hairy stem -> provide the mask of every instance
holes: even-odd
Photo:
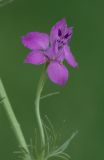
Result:
[[[19,123],[18,122],[14,113],[12,107],[8,98],[4,87],[1,78],[0,80],[0,101],[4,107],[5,110],[8,117],[9,121],[11,125],[11,127],[17,139],[20,149],[23,150],[23,156],[24,158],[22,159],[27,160],[31,160],[30,154],[28,148],[23,134]]]
[[[42,151],[40,159],[42,159],[44,157],[44,153],[45,141],[45,136],[43,127],[42,123],[42,119],[41,119],[39,106],[40,102],[40,98],[42,91],[45,81],[46,77],[45,72],[46,64],[43,70],[42,74],[39,81],[36,94],[35,103],[35,112],[38,126],[40,138],[41,146],[41,151]]]

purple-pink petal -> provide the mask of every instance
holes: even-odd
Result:
[[[68,79],[68,71],[66,67],[64,65],[54,61],[55,62],[51,62],[48,66],[47,70],[48,76],[52,82],[54,82],[56,84],[60,85],[64,85]]]
[[[50,46],[47,50],[47,56],[49,59],[50,60],[55,60],[57,56],[58,52],[58,47],[57,43],[54,43],[54,44]]]
[[[69,41],[70,40],[72,36],[73,32],[73,27],[69,27],[67,30],[67,32],[65,36],[66,38],[67,36]]]
[[[22,40],[21,38],[23,45],[24,43],[24,46],[30,49],[34,50],[39,49],[43,49],[44,50],[48,48],[49,44],[49,38],[48,34],[39,32],[30,32],[28,33],[24,36],[22,36]]]
[[[78,66],[78,64],[71,51],[69,47],[66,45],[65,47],[64,45],[63,51],[64,49],[65,58],[69,65],[73,67],[74,68]]]
[[[36,64],[37,65],[42,64],[46,62],[46,58],[43,53],[42,53],[39,51],[34,51],[30,53],[26,56],[24,63],[25,61],[25,63]]]
[[[66,21],[67,20],[63,19],[59,21],[52,27],[50,34],[50,41],[52,45],[57,38],[59,34],[59,30],[61,32],[61,29],[63,31],[67,25]],[[61,34],[62,33],[60,33],[60,34]]]

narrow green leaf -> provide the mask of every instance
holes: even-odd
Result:
[[[77,130],[76,132],[74,132],[70,138],[63,144],[54,152],[64,152],[67,148],[72,140],[76,135],[78,132]]]

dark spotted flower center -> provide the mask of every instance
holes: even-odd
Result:
[[[66,32],[67,31],[62,32],[61,29],[58,29],[58,39],[56,40],[58,44],[58,49],[59,51],[62,47],[63,49],[63,46],[67,44],[68,41],[70,36],[71,36],[72,33],[68,33],[68,31]]]

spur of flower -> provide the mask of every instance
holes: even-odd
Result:
[[[26,57],[24,62],[36,65],[47,63],[48,64],[47,67],[46,71],[50,80],[56,84],[60,85],[64,85],[67,82],[69,75],[67,68],[64,66],[63,61],[66,60],[69,65],[74,68],[78,66],[78,65],[68,45],[70,42],[72,35],[73,31],[73,27],[68,27],[65,19],[62,19],[53,26],[50,32],[50,35],[46,34],[47,33],[35,32],[30,32],[21,38],[22,40],[23,45],[28,48],[32,50],[31,51]]]

